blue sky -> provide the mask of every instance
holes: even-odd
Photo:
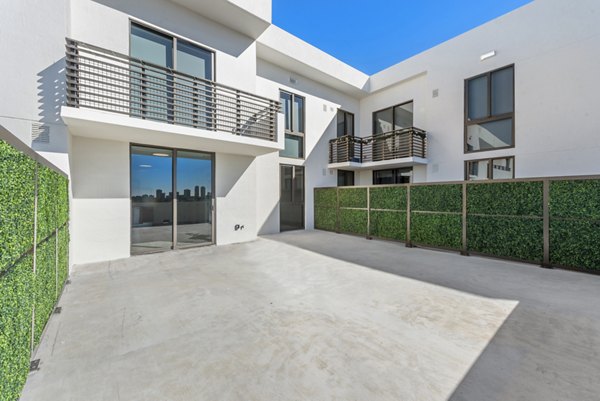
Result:
[[[531,0],[348,0],[326,1],[320,0],[273,0],[273,23],[278,26],[360,70],[369,74],[375,73],[528,3]]]

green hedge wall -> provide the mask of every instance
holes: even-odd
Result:
[[[322,208],[337,208],[337,188],[316,188],[315,191],[314,198],[315,207]]]
[[[27,256],[15,265],[7,274],[0,278],[0,401],[13,401],[18,400],[22,388],[26,380],[29,371],[32,309],[34,279],[32,271],[32,256]]]
[[[315,199],[314,204],[314,224],[316,229],[331,231],[337,231],[337,188],[316,188],[314,194]]]
[[[34,345],[39,344],[42,333],[68,275],[68,260],[69,238],[67,222],[69,217],[68,200],[68,180],[56,172],[38,163],[6,143],[0,141],[0,353],[0,401],[16,401],[28,374],[32,340]],[[36,177],[37,181],[37,200],[36,273],[33,272],[34,221]]]
[[[417,244],[454,249],[460,249],[462,245],[462,216],[455,214],[446,214],[414,213],[411,213],[411,241]]]
[[[405,211],[407,207],[407,187],[372,187],[370,190],[370,209],[400,210]]]
[[[360,208],[367,208],[367,188],[358,188],[344,187],[339,189],[339,207]]]
[[[7,267],[21,255],[33,246],[33,219],[35,184],[34,179],[36,163],[23,154],[4,142],[0,141],[0,241],[0,272],[4,271]]]
[[[543,258],[543,220],[539,218],[530,218],[483,216],[467,216],[467,242],[469,250],[494,256],[518,259],[532,262],[541,263]]]
[[[411,205],[411,211],[417,211],[446,212],[462,212],[462,184],[445,184],[443,185],[420,185],[411,187],[410,193]]]
[[[467,185],[467,214],[474,214],[499,215],[522,216],[542,216],[543,210],[543,186],[542,182],[503,182],[501,183],[476,183]]]
[[[406,211],[371,211],[370,218],[370,229],[371,227],[370,236],[401,241],[406,241]]]
[[[600,180],[567,180],[565,181],[553,181],[550,185],[550,262],[557,265],[600,272],[600,220]]]
[[[367,229],[368,215],[366,210],[346,209],[339,209],[339,226],[340,232],[345,233],[355,234],[362,235],[367,235]]]

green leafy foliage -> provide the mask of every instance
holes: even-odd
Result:
[[[411,241],[417,244],[443,248],[460,249],[462,244],[462,216],[458,214],[413,213],[411,215]]]
[[[367,188],[360,188],[344,187],[339,189],[339,207],[362,208],[367,208]]]
[[[337,208],[337,188],[316,188],[314,194],[314,198],[315,196],[314,202],[315,208]]]
[[[57,193],[55,201],[57,209],[57,223],[58,227],[63,226],[69,219],[69,209],[68,186],[68,179],[61,175],[56,175]]]
[[[58,189],[57,182],[58,174],[46,167],[38,165],[38,201],[37,206],[38,210],[37,219],[37,241],[39,242],[51,234],[58,225],[57,190]]]
[[[416,211],[451,212],[462,212],[462,184],[443,184],[441,185],[420,185],[411,187],[410,193],[411,205],[411,210]]]
[[[32,260],[31,256],[27,256],[17,263],[7,274],[0,278],[0,401],[13,401],[18,400],[29,371],[30,349],[33,288]]]
[[[504,215],[527,216],[542,216],[543,210],[543,185],[541,181],[526,182],[475,183],[467,185],[467,213],[472,214]]]
[[[552,181],[550,184],[550,217],[556,217],[591,219],[600,220],[600,180],[568,180],[564,181]]]
[[[68,225],[59,230],[58,235],[58,272],[59,294],[68,276],[69,268],[69,236]]]
[[[55,237],[51,237],[49,240],[41,244],[37,248],[36,270],[35,277],[35,295],[34,299],[35,307],[35,321],[34,344],[38,346],[42,332],[55,304],[57,299],[56,274],[56,258]]]
[[[467,242],[469,250],[499,257],[511,258],[540,263],[543,257],[543,222],[541,218],[500,217],[485,216],[467,216]]]
[[[593,271],[600,272],[600,220],[566,220],[550,219],[550,263],[562,266]]]
[[[0,252],[0,272],[4,271],[10,264],[33,246],[33,226],[35,181],[35,162],[9,145],[4,142],[0,141]]]
[[[386,239],[390,239],[402,241],[406,240],[406,211],[371,211],[370,218],[370,234],[375,237]]]
[[[406,210],[407,202],[407,191],[406,187],[372,187],[370,190],[370,205],[371,209]]]
[[[367,231],[368,213],[366,210],[346,209],[340,209],[339,213],[340,217],[339,227],[341,232],[346,233],[356,234],[363,235],[367,235]]]
[[[315,221],[314,225],[316,229],[331,231],[337,231],[337,209],[333,208],[319,208],[315,207],[314,215]]]

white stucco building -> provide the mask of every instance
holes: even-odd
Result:
[[[32,0],[1,2],[0,11],[1,88],[0,125],[67,172],[71,181],[71,257],[74,264],[121,258],[135,254],[181,247],[249,241],[261,234],[313,227],[313,188],[323,186],[509,178],[600,174],[600,117],[596,103],[600,82],[600,3],[596,0],[538,0],[374,75],[366,75],[271,24],[271,0]]]

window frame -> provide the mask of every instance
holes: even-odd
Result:
[[[337,171],[337,177],[338,181],[337,182],[337,186],[340,187],[355,186],[355,180],[356,178],[355,171],[349,170],[344,170],[340,169],[338,170]],[[345,184],[344,185],[340,185],[340,175],[343,175],[344,177]],[[352,183],[347,183],[347,179],[350,175],[352,178]]]
[[[129,26],[128,53],[130,56],[132,47],[131,45],[132,27],[135,25],[140,28],[152,31],[159,35],[170,38],[172,41],[172,50],[173,70],[178,72],[177,55],[178,49],[177,45],[179,40],[185,43],[199,48],[211,54],[211,78],[207,81],[216,82],[216,74],[217,70],[216,65],[217,64],[216,51],[195,41],[173,33],[167,30],[162,29],[159,27],[134,19],[129,18]]]
[[[515,169],[516,171],[515,156],[513,155],[511,156],[500,156],[485,158],[477,159],[465,160],[464,165],[464,177],[465,181],[479,181],[494,180],[493,175],[493,161],[500,159],[512,159],[512,178],[508,178],[496,179],[495,180],[515,180]],[[488,161],[487,174],[487,179],[475,180],[469,178],[470,165],[476,162],[480,162],[482,161]]]
[[[372,173],[372,186],[389,185],[402,185],[407,183],[397,183],[398,177],[402,176],[400,173],[410,171],[409,181],[408,183],[412,183],[412,179],[414,170],[412,167],[398,167],[394,168],[389,168],[373,170]],[[379,184],[375,182],[376,174],[382,171],[391,171],[392,173],[394,182],[391,184]]]
[[[395,114],[394,109],[397,107],[403,106],[410,103],[413,103],[413,123],[411,127],[407,127],[405,128],[410,128],[414,127],[414,99],[412,99],[401,103],[386,107],[372,112],[372,134],[375,135],[382,135],[387,133],[383,132],[379,134],[376,134],[376,123],[375,114],[390,109],[392,110],[392,124],[393,128],[396,124],[395,123]],[[389,132],[393,132],[396,130],[391,130],[393,131],[387,131]]]
[[[470,77],[464,80],[464,153],[466,154],[515,148],[515,65],[514,63]],[[488,149],[468,150],[467,137],[468,139],[468,127],[472,125],[478,125],[512,118],[511,129],[511,145],[502,147]],[[513,70],[512,79],[512,103],[513,107],[511,112],[498,115],[492,115],[492,74],[510,68]],[[487,116],[485,117],[472,120],[468,119],[468,112],[469,96],[468,85],[470,81],[482,77],[487,77]]]
[[[306,97],[294,93],[280,88],[279,93],[280,100],[283,92],[284,93],[290,96],[290,101],[291,105],[290,110],[290,128],[285,128],[285,122],[284,125],[284,146],[285,144],[285,136],[289,135],[302,138],[302,157],[281,156],[281,150],[279,156],[291,159],[304,160],[306,151],[306,138],[305,134],[306,128]],[[302,99],[302,116],[301,125],[305,131],[302,132],[293,130],[295,118],[294,109],[293,105],[296,98]]]
[[[355,114],[344,110],[339,108],[336,114],[336,136],[337,138],[345,136],[350,136],[355,137]],[[343,113],[344,117],[344,135],[338,135],[337,128],[339,123],[337,120],[338,115],[339,117],[339,113]],[[348,115],[352,115],[352,135],[348,134]]]

